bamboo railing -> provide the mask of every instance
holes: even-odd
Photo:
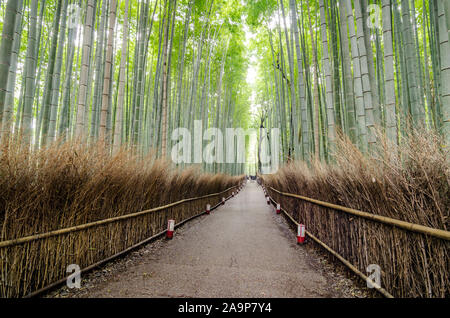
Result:
[[[365,275],[352,264],[338,253],[307,230],[305,229],[306,234],[313,240],[337,258],[346,266],[352,271],[364,280],[366,281],[370,281],[373,287],[380,293],[387,298],[393,298],[393,296],[386,290],[374,282],[368,277]],[[281,207],[280,209],[284,214],[291,222],[297,226],[301,224],[295,220],[285,209]],[[280,203],[276,201],[270,197],[270,199],[275,205]]]
[[[295,194],[281,191],[265,183],[261,179],[259,182],[272,202],[281,205],[281,210],[290,222],[296,225],[303,222],[308,237],[336,258],[361,278],[368,281],[367,276],[363,274],[363,270],[370,264],[378,264],[382,269],[382,277],[383,287],[372,284],[376,290],[386,297],[448,297],[449,293],[448,281],[449,277],[448,268],[449,262],[448,255],[450,240],[450,232],[443,229],[439,229],[366,212]]]
[[[85,229],[119,221],[137,217],[148,214],[165,210],[169,208],[174,207],[180,205],[184,203],[198,200],[216,196],[228,192],[232,189],[236,188],[238,186],[234,186],[227,189],[221,192],[207,195],[199,197],[190,198],[181,200],[173,203],[158,207],[134,213],[124,215],[101,220],[80,225],[57,230],[52,231],[40,234],[33,235],[0,242],[0,248],[8,247],[17,245],[50,237],[59,235],[66,234]]]
[[[377,222],[394,226],[413,232],[420,233],[432,236],[438,238],[446,240],[450,240],[450,231],[446,231],[404,221],[392,218],[369,213],[354,209],[310,198],[290,193],[282,192],[269,186],[270,189],[279,194],[286,197],[290,197],[300,199],[314,204],[350,214],[372,220]]]
[[[166,231],[167,219],[172,218],[177,221],[176,227],[205,213],[206,204],[211,204],[211,210],[222,204],[222,196],[227,200],[232,197],[231,192],[240,185],[236,185],[223,191],[202,196],[184,199],[168,204],[143,211],[132,213],[52,231],[4,241],[0,241],[0,297],[32,297],[43,293],[65,282],[66,278],[66,268],[68,264],[78,264],[85,272],[125,254],[134,249],[163,235]]]

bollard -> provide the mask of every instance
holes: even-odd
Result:
[[[224,197],[222,199],[222,205],[225,205],[225,201],[226,201]]]
[[[232,197],[236,196],[235,195],[234,190],[232,193]]]
[[[168,220],[168,221],[167,238],[170,239],[174,238],[173,237],[175,222],[175,220],[171,219],[172,220]]]
[[[270,200],[269,196],[266,195],[267,204],[270,205]]]
[[[210,208],[211,208],[210,204],[207,204],[206,207],[206,214],[210,214]]]
[[[280,214],[281,212],[281,208],[280,204],[277,204],[276,211],[277,214]]]
[[[300,244],[304,243],[305,237],[305,226],[303,224],[299,224],[298,227],[297,243]]]

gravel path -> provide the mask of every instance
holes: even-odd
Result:
[[[82,290],[72,291],[63,288],[47,296],[54,297],[350,297],[355,296],[354,287],[349,279],[329,273],[322,259],[308,247],[296,245],[295,233],[291,230],[283,217],[275,214],[273,206],[266,203],[263,192],[256,183],[248,182],[243,191],[210,214],[198,218],[177,229],[172,240],[162,239],[144,247],[123,259],[83,277]]]

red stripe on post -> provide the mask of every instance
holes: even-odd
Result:
[[[300,225],[299,223],[298,228],[297,243],[301,244],[304,243],[305,237],[305,225],[301,224]]]
[[[281,208],[280,204],[277,204],[276,211],[277,214],[280,214],[281,212]]]
[[[167,238],[170,239],[174,238],[173,237],[175,222],[175,220],[171,219],[169,220],[168,221]]]
[[[210,214],[210,208],[211,208],[210,204],[207,204],[206,207],[206,214]]]

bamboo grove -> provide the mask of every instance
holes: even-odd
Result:
[[[443,151],[450,141],[450,2],[443,0],[357,0],[302,0],[249,1],[248,24],[253,27],[255,34],[254,49],[259,57],[258,69],[257,100],[262,109],[259,120],[266,127],[280,127],[282,132],[280,141],[284,163],[294,158],[308,161],[312,158],[332,162],[337,139],[342,132],[364,153],[369,154],[376,150],[385,136],[389,141],[385,147],[390,153],[395,153],[398,145],[413,131],[432,131],[440,133],[443,138]]]
[[[134,152],[143,155],[153,151],[160,157],[169,156],[172,144],[171,133],[177,126],[192,129],[195,120],[202,120],[204,130],[208,127],[246,127],[249,120],[247,97],[250,91],[245,82],[246,54],[243,33],[240,27],[242,6],[239,1],[190,0],[8,0],[1,2],[0,10],[2,34],[0,65],[0,117],[2,141],[15,142],[19,140],[32,149],[40,149],[58,140],[78,139],[92,143],[98,142],[105,145],[110,152],[116,153],[120,147],[127,147]],[[242,174],[243,165],[204,165],[206,171]]]
[[[393,151],[412,130],[433,130],[443,135],[443,150],[449,142],[450,68],[450,5],[448,1],[402,0],[258,0],[252,1],[194,0],[4,0],[0,4],[2,40],[0,44],[0,131],[2,143],[19,141],[33,149],[40,149],[57,140],[77,139],[104,144],[114,154],[121,146],[143,155],[153,152],[162,157],[169,156],[174,142],[171,135],[175,128],[183,127],[193,131],[195,120],[201,120],[204,128],[249,127],[252,122],[250,106],[252,90],[256,90],[256,102],[260,107],[253,127],[280,128],[281,163],[297,158],[308,161],[312,158],[332,162],[336,139],[343,133],[364,153],[371,153],[380,143],[380,135],[386,135],[389,141],[388,150]],[[244,173],[244,164],[202,164],[208,172]],[[246,81],[250,54],[256,55],[258,70],[255,88]]]

